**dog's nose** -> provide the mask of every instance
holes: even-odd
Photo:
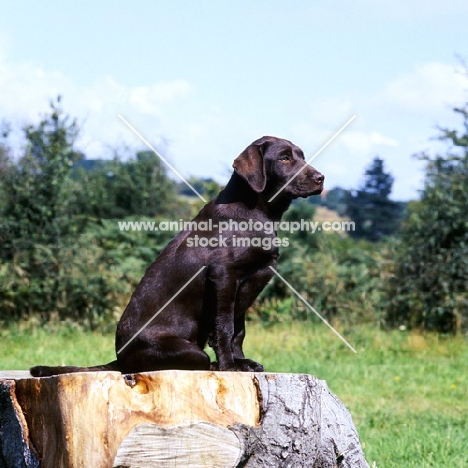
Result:
[[[325,178],[324,175],[318,172],[313,175],[313,177],[314,181],[319,184],[321,184],[323,183]]]

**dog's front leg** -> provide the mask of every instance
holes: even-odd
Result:
[[[242,349],[243,341],[245,337],[245,318],[248,308],[252,305],[256,298],[264,288],[273,275],[272,271],[269,267],[270,263],[242,281],[237,291],[236,298],[234,329],[234,337],[232,347],[235,362],[250,371],[261,372],[264,370],[263,365],[245,357]],[[277,263],[271,262],[275,267]]]
[[[214,367],[224,371],[236,371],[249,370],[244,368],[235,361],[232,347],[235,333],[234,316],[236,296],[239,285],[239,281],[230,269],[222,265],[211,267],[208,274],[207,281],[207,288],[206,292],[213,318],[213,327],[211,335],[210,344],[214,350],[218,361],[218,365]]]

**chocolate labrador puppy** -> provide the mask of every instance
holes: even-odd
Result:
[[[234,161],[232,176],[225,188],[198,213],[190,230],[183,230],[172,240],[148,269],[133,294],[117,326],[116,339],[117,359],[109,364],[86,368],[37,366],[30,369],[32,376],[42,376],[81,371],[113,370],[130,373],[168,369],[239,371],[263,371],[262,365],[245,357],[242,348],[245,332],[245,313],[274,274],[270,267],[276,268],[280,241],[272,230],[258,228],[279,220],[295,198],[320,194],[323,188],[324,176],[305,162],[302,150],[287,140],[266,136],[250,144]],[[207,343],[214,349],[218,361],[212,364],[204,350]],[[289,180],[302,169],[292,181]],[[280,193],[270,200],[281,189]]]

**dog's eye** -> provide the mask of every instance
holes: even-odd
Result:
[[[291,159],[292,158],[288,155],[284,155],[280,157],[279,160],[280,161],[290,161]]]

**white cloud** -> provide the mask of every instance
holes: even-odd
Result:
[[[190,119],[184,122],[180,122],[177,127],[171,126],[167,133],[174,136],[170,139],[170,144],[168,148],[168,154],[183,167],[184,174],[205,177],[210,177],[226,183],[232,171],[232,162],[250,142],[260,136],[242,121],[238,121],[227,115],[221,109],[213,108],[201,111],[196,120]]]
[[[31,62],[11,63],[6,60],[0,42],[0,88],[7,91],[0,94],[0,117],[11,120],[19,126],[29,122],[36,122],[47,110],[47,103],[61,93],[65,111],[78,119],[82,126],[82,137],[78,144],[88,157],[110,157],[110,148],[121,148],[125,145],[140,149],[145,145],[128,129],[118,117],[119,112],[156,147],[164,146],[164,154],[182,174],[212,177],[225,181],[231,170],[231,162],[249,142],[259,137],[264,130],[262,116],[235,116],[223,108],[204,108],[205,96],[198,96],[193,86],[183,79],[151,83],[132,87],[124,85],[111,76],[102,76],[89,86],[81,86],[63,74],[46,70]],[[394,193],[400,200],[414,196],[420,176],[420,164],[410,158],[413,153],[430,147],[429,138],[434,135],[437,120],[445,125],[453,125],[451,105],[462,103],[466,97],[467,77],[454,71],[453,66],[442,63],[432,62],[418,65],[403,75],[390,78],[373,96],[341,97],[313,102],[297,102],[297,114],[279,123],[275,131],[302,147],[306,153],[306,158],[312,156],[355,112],[358,118],[312,163],[325,174],[328,188],[338,185],[349,188],[357,186],[365,168],[376,154],[383,156],[389,169],[396,177]]]
[[[329,189],[337,186],[348,188],[356,187],[360,182],[365,167],[375,155],[381,153],[382,148],[394,148],[399,145],[395,139],[385,136],[378,132],[365,130],[364,123],[357,118],[339,135],[329,144],[311,164],[325,174],[325,187]],[[324,144],[328,142],[350,117],[347,106],[342,106],[342,110],[347,109],[340,117],[344,117],[345,112],[346,118],[336,118],[333,124],[330,116],[330,123],[325,126],[322,122],[318,123],[314,122],[295,124],[294,129],[294,142],[303,148],[306,160],[312,157]],[[338,109],[340,105],[333,108]]]
[[[90,157],[102,157],[103,153],[109,155],[109,147],[124,144],[142,148],[143,143],[127,128],[118,117],[119,112],[123,115],[143,132],[156,145],[162,141],[161,135],[168,109],[174,102],[189,98],[192,88],[186,80],[178,80],[153,83],[147,86],[131,87],[124,86],[109,76],[100,78],[88,87],[80,86],[61,73],[47,71],[32,62],[12,63],[3,60],[0,53],[0,87],[8,92],[0,93],[0,115],[19,128],[27,123],[36,122],[47,110],[48,103],[59,95],[63,96],[63,106],[65,111],[78,120],[82,128],[81,137],[77,145]]]
[[[131,89],[130,94],[130,102],[140,107],[141,111],[148,114],[155,113],[159,113],[161,103],[166,103],[180,97],[184,97],[191,89],[190,85],[185,80],[175,80],[177,81],[158,83],[148,86],[142,86]]]
[[[326,184],[328,188],[338,185],[348,188],[356,187],[360,183],[365,168],[376,155],[383,157],[387,168],[395,177],[394,194],[396,199],[406,199],[417,196],[417,190],[422,187],[422,164],[412,157],[416,152],[440,149],[442,145],[430,139],[438,133],[436,128],[437,124],[456,128],[461,121],[452,111],[453,106],[467,101],[468,77],[452,65],[436,62],[418,64],[404,75],[389,78],[374,95],[356,97],[352,99],[334,99],[308,104],[308,116],[292,124],[292,134],[296,142],[311,155],[317,150],[355,113],[358,118],[312,163],[326,175]]]
[[[349,130],[348,132],[344,132],[341,136],[341,141],[347,150],[354,154],[368,154],[377,151],[379,146],[389,146],[394,147],[398,146],[398,142],[395,139],[387,137],[375,131],[367,132],[360,130]]]
[[[417,65],[413,70],[387,83],[375,99],[375,104],[399,112],[410,113],[418,115],[439,115],[455,104],[459,103],[466,95],[468,82],[466,75],[451,65],[437,62],[430,62]]]
[[[226,181],[231,169],[232,160],[244,149],[239,147],[239,141],[249,142],[251,130],[242,122],[231,121],[220,109],[200,109],[193,105],[194,87],[184,79],[152,83],[144,86],[127,87],[111,76],[101,77],[89,86],[81,86],[60,73],[47,71],[36,64],[28,62],[12,63],[0,59],[0,86],[9,92],[0,94],[0,116],[13,123],[18,132],[11,140],[16,147],[20,146],[19,129],[27,123],[37,122],[48,110],[48,104],[60,94],[63,98],[62,103],[65,112],[78,120],[81,130],[77,146],[90,158],[110,158],[117,149],[124,157],[131,154],[137,149],[147,149],[144,143],[118,117],[119,113],[147,140],[155,147],[185,176],[194,175],[215,178]]]
[[[386,148],[396,148],[399,144],[397,140],[373,130],[368,131],[364,122],[358,117],[337,136],[311,164],[326,174],[326,184],[328,188],[338,185],[349,188],[355,185],[361,176],[364,168],[371,158]],[[330,111],[326,120],[322,120],[323,112],[317,112],[315,121],[305,122],[295,124],[293,129],[294,141],[304,149],[306,159],[311,158],[321,147],[327,143],[352,115],[351,104],[346,103],[329,106],[324,103],[318,103],[315,109],[333,109],[338,110],[334,122]],[[321,121],[316,122],[319,116]]]

